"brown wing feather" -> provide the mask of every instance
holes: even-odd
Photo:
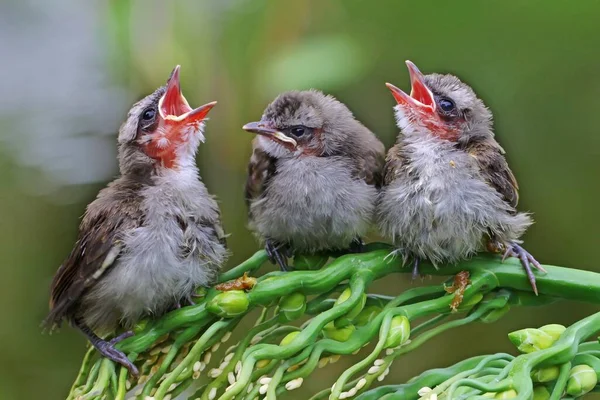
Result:
[[[382,180],[385,187],[395,180],[398,175],[400,175],[406,166],[405,158],[402,153],[402,146],[399,142],[389,150],[385,160],[385,164],[383,168]]]
[[[122,233],[142,225],[142,213],[139,206],[139,199],[126,189],[119,191],[108,188],[102,191],[94,202],[89,205],[80,227],[78,239],[72,251],[67,259],[59,268],[52,282],[50,304],[50,312],[45,321],[46,326],[60,325],[61,320],[71,315],[85,291],[92,286],[104,273],[110,269],[120,253],[120,249]]]
[[[245,196],[247,207],[251,201],[261,196],[267,186],[269,181],[276,173],[276,159],[270,156],[263,150],[257,146],[257,142],[255,138],[253,152],[248,167],[248,174],[245,187]]]
[[[469,154],[475,158],[479,166],[480,172],[489,184],[493,187],[503,196],[504,200],[514,208],[517,206],[519,198],[518,190],[519,190],[518,184],[514,175],[510,169],[504,155],[504,150],[494,141],[493,143],[487,142],[476,143],[471,145],[468,149]]]
[[[373,149],[365,154],[358,158],[357,171],[357,176],[360,178],[365,180],[367,184],[374,185],[379,189],[383,184],[383,170],[385,154],[384,146],[377,140]]]

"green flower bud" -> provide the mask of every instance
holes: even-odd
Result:
[[[549,399],[551,394],[550,393],[548,389],[544,386],[539,385],[541,386],[535,386],[533,392],[533,400],[547,400]]]
[[[402,315],[398,315],[393,317],[391,321],[391,325],[386,340],[384,344],[384,348],[388,348],[395,347],[399,346],[404,343],[409,339],[410,333],[410,323],[407,317]]]
[[[566,389],[566,393],[574,397],[579,397],[591,391],[595,387],[598,382],[598,377],[595,370],[589,366],[583,364],[575,366],[571,369],[567,383]]]
[[[297,319],[303,315],[306,309],[306,296],[299,292],[295,292],[283,297],[282,297],[279,303],[279,318],[280,322],[284,322],[291,321]]]
[[[248,310],[249,304],[249,300],[247,294],[241,290],[230,290],[232,291],[222,292],[218,294],[209,301],[206,307],[208,311],[221,317],[230,318],[235,317],[244,313]]]
[[[206,297],[207,291],[208,290],[204,287],[198,287],[195,292],[195,297],[197,298],[196,302],[197,301],[205,297]]]
[[[511,389],[496,394],[494,398],[497,399],[510,399],[515,398],[517,397],[517,393],[515,390]]]
[[[344,327],[340,328],[336,328],[334,323],[330,321],[323,329],[323,333],[324,337],[330,339],[338,341],[343,342],[347,341],[356,329],[354,325],[350,324]]]
[[[285,346],[291,343],[295,337],[299,335],[300,333],[300,331],[295,331],[288,334],[281,340],[280,344],[281,346]]]
[[[566,330],[566,327],[562,325],[558,324],[548,324],[550,325],[545,325],[539,328],[539,329],[545,333],[546,333],[552,337],[554,341],[557,341],[560,337],[562,333]]]
[[[347,319],[352,319],[356,317],[362,310],[366,302],[366,294],[363,293],[359,301],[356,306],[351,309],[346,315]],[[336,301],[335,306],[343,303],[349,299],[352,293],[350,288],[346,288],[340,295]]]
[[[511,305],[507,304],[503,307],[498,309],[494,309],[489,312],[481,317],[480,316],[480,321],[484,323],[491,323],[495,322],[505,315],[509,310],[510,312],[510,306]]]
[[[374,305],[365,307],[354,319],[353,322],[356,326],[364,326],[370,322],[382,311],[381,307],[376,306]]]
[[[143,319],[141,320],[140,320],[134,325],[133,330],[134,334],[137,334],[143,331],[147,326],[149,322],[149,320],[147,319]]]
[[[294,268],[297,270],[317,270],[324,266],[327,262],[329,258],[329,255],[319,254],[310,255],[308,254],[302,254],[294,256]]]
[[[482,293],[477,292],[467,300],[463,302],[462,301],[456,310],[458,312],[464,312],[469,310],[475,305],[479,303],[483,298],[484,297]]]
[[[538,329],[531,328],[528,328],[508,333],[509,340],[516,346],[518,350],[524,353],[529,353],[550,347],[554,342],[553,337],[546,333]]]
[[[367,298],[366,294],[362,294],[362,295],[358,303],[345,315],[337,319],[334,323],[336,328],[342,328],[350,324],[353,319],[361,312],[364,307]],[[348,300],[351,295],[351,290],[347,287],[340,295],[336,301],[335,305],[341,304]]]
[[[538,382],[542,383],[549,382],[556,380],[559,376],[560,370],[559,366],[552,366],[548,367],[542,368],[532,371],[531,376],[533,382]]]

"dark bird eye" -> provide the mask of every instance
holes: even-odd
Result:
[[[142,115],[142,119],[145,121],[150,121],[154,119],[156,112],[154,108],[149,108],[145,110]]]
[[[454,110],[455,106],[454,102],[452,100],[445,98],[441,98],[438,103],[441,109],[446,112],[450,112],[450,111]]]
[[[292,127],[290,131],[293,136],[299,137],[303,136],[305,133],[306,128],[302,126],[298,126],[296,127]]]

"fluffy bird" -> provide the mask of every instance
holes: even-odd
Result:
[[[101,354],[128,368],[134,375],[138,370],[114,344],[133,334],[129,331],[109,341],[100,338],[122,327],[128,329],[143,316],[158,316],[190,299],[196,287],[212,285],[228,254],[218,206],[201,181],[194,157],[199,143],[203,141],[204,118],[216,102],[192,109],[181,92],[177,65],[166,84],[134,105],[120,129],[118,137],[118,153],[120,176],[108,185],[87,208],[80,225],[78,238],[70,255],[57,271],[51,286],[50,312],[45,322],[50,327],[59,326],[64,319],[80,329]]]
[[[335,98],[315,90],[286,92],[280,95],[267,107],[260,121],[246,124],[243,129],[258,135],[253,142],[253,153],[250,160],[245,191],[249,212],[250,227],[265,244],[272,261],[277,263],[283,271],[287,269],[287,258],[295,252],[312,253],[324,250],[358,250],[362,244],[362,236],[366,234],[372,221],[385,153],[384,147],[371,131],[354,118],[350,110]]]
[[[526,271],[532,287],[537,294],[535,279],[531,266],[545,272],[538,262],[520,245],[520,238],[533,222],[528,214],[517,212],[518,184],[506,161],[503,149],[494,138],[492,114],[469,86],[454,76],[437,74],[423,75],[412,62],[407,61],[412,86],[410,96],[392,84],[387,84],[397,103],[395,107],[396,120],[401,131],[396,143],[388,152],[384,169],[384,184],[378,205],[378,224],[383,234],[392,240],[402,254],[414,259],[413,275],[417,276],[420,259],[427,259],[436,264],[442,262],[454,263],[484,249],[504,252],[504,257],[511,256],[518,257]]]

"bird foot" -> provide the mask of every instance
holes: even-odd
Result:
[[[503,262],[509,256],[515,257],[519,259],[526,272],[527,276],[535,294],[538,295],[538,290],[536,284],[536,280],[532,270],[531,265],[536,269],[546,274],[546,271],[541,265],[533,256],[517,243],[512,242],[507,244],[503,246],[505,250],[502,259]]]
[[[133,331],[128,331],[108,341],[103,340],[99,338],[90,341],[101,355],[127,368],[132,375],[138,376],[139,372],[135,365],[131,362],[123,352],[114,347],[116,344],[125,339],[134,335]]]
[[[280,270],[284,272],[289,271],[289,267],[287,263],[287,259],[290,255],[290,250],[287,246],[280,244],[276,244],[270,240],[266,240],[265,249],[271,263],[279,266]]]
[[[414,258],[413,264],[412,275],[412,279],[413,281],[419,277],[423,277],[422,276],[419,271],[420,262],[421,262],[420,258],[416,256]]]

